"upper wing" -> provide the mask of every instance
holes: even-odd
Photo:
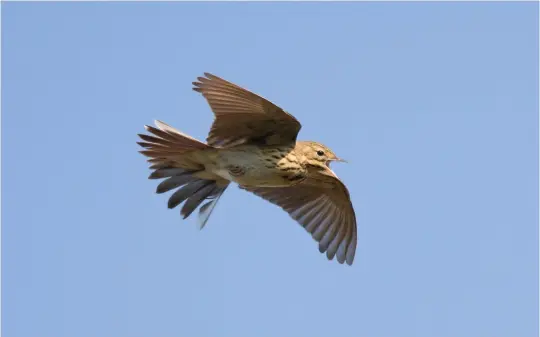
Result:
[[[323,176],[311,176],[303,182],[295,186],[279,188],[241,186],[241,188],[251,192],[279,206],[306,229],[319,244],[320,253],[326,252],[327,257],[330,261],[337,255],[337,262],[351,265],[354,259],[357,242],[357,230],[355,213],[351,203],[348,190],[337,177]]]
[[[272,145],[294,143],[302,125],[294,117],[269,101],[249,91],[209,73],[205,73],[205,77],[198,77],[198,82],[193,82],[194,90],[201,93],[207,100],[215,115],[215,120],[212,126],[207,139],[208,144],[212,146],[225,147],[251,142]]]

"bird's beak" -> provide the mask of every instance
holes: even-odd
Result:
[[[349,163],[345,160],[340,158],[336,158],[332,161],[342,162],[345,163]]]

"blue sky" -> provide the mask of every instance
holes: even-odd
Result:
[[[320,336],[419,337],[538,336],[538,3],[3,3],[2,8],[2,332],[5,337],[186,336]],[[147,180],[149,169],[135,142],[144,125],[159,119],[203,140],[213,117],[204,99],[191,90],[191,82],[207,70],[264,95],[296,116],[304,124],[299,138],[323,142],[351,163],[334,165],[335,171],[349,187],[358,218],[359,242],[353,267],[327,261],[308,234],[279,208],[236,188],[228,189],[205,229],[199,232],[195,217],[182,222],[177,211],[167,210],[165,195],[155,195],[156,182]]]

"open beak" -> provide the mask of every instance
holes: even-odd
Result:
[[[332,159],[327,162],[327,166],[328,165],[332,162],[340,162],[347,163],[347,161],[343,159],[339,158],[335,157],[337,158]]]

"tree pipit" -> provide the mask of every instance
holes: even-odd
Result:
[[[279,206],[306,229],[319,244],[319,249],[330,261],[336,256],[339,263],[353,264],[357,242],[356,218],[347,188],[330,168],[330,162],[341,161],[328,147],[314,141],[296,141],[301,125],[292,115],[260,96],[209,73],[205,73],[205,77],[199,77],[193,88],[205,97],[215,115],[215,119],[209,133],[206,144],[191,137],[160,121],[155,121],[156,127],[146,126],[146,130],[152,135],[140,134],[143,142],[137,143],[146,149],[140,152],[150,158],[152,173],[150,179],[165,179],[157,186],[157,194],[175,190],[168,200],[168,208],[174,208],[183,203],[181,214],[185,219],[198,208],[201,229],[205,225],[219,199],[231,182],[237,183],[239,187],[255,194]]]

